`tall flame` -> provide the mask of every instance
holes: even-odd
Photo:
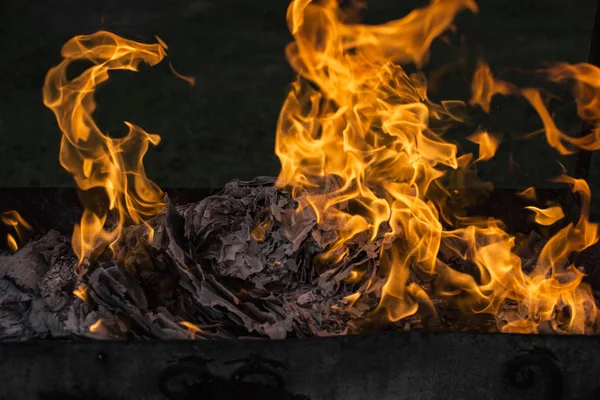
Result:
[[[148,133],[136,125],[126,122],[129,132],[124,138],[112,138],[101,131],[92,118],[96,106],[94,95],[96,87],[107,80],[111,70],[122,70],[137,71],[141,61],[154,66],[166,56],[164,43],[144,44],[122,38],[109,32],[101,31],[90,35],[77,36],[67,42],[62,49],[63,61],[48,72],[43,89],[44,104],[53,111],[63,134],[60,149],[60,164],[74,176],[77,187],[83,191],[101,190],[106,196],[109,203],[105,207],[92,204],[88,199],[80,225],[76,226],[73,235],[73,248],[81,262],[89,257],[103,243],[114,243],[120,235],[122,226],[127,222],[140,223],[163,207],[162,192],[145,174],[142,159],[150,144],[157,145],[161,138],[157,135]],[[81,60],[94,64],[75,79],[67,79],[67,69],[72,63]],[[111,210],[115,215],[113,227],[105,227]]]
[[[586,333],[586,322],[595,319],[596,307],[589,286],[582,283],[583,274],[569,262],[569,254],[583,250],[598,241],[597,225],[588,222],[590,191],[585,181],[563,176],[556,180],[571,185],[583,203],[578,223],[567,225],[549,240],[539,255],[532,272],[524,272],[520,258],[514,252],[515,238],[504,231],[501,222],[482,218],[465,218],[447,208],[445,199],[452,195],[446,184],[451,181],[466,186],[472,164],[493,158],[501,138],[482,131],[468,138],[479,145],[479,156],[474,162],[471,154],[459,156],[457,146],[442,139],[444,127],[462,120],[464,102],[449,101],[436,104],[428,99],[424,74],[408,74],[400,65],[412,63],[420,67],[427,61],[429,47],[434,39],[450,28],[456,14],[464,10],[477,11],[476,3],[468,0],[433,0],[429,6],[412,12],[402,19],[375,26],[346,23],[344,12],[336,0],[294,0],[288,8],[287,21],[295,40],[285,48],[288,61],[299,74],[285,101],[278,121],[275,151],[282,164],[277,185],[291,188],[301,207],[313,207],[318,221],[333,220],[337,225],[338,239],[326,249],[325,259],[334,260],[344,255],[346,241],[360,233],[366,233],[373,239],[383,234],[393,244],[382,252],[382,270],[387,270],[387,282],[383,288],[379,309],[390,320],[395,321],[416,313],[420,307],[434,308],[425,290],[410,280],[411,271],[418,269],[423,273],[437,276],[437,296],[454,296],[466,312],[495,314],[506,299],[518,302],[520,312],[502,328],[508,332],[536,332],[540,324],[551,320],[557,309],[568,307],[560,327],[571,332]],[[578,148],[593,150],[600,148],[600,139],[596,130],[584,138],[573,138],[558,130],[544,104],[539,89],[522,89],[494,78],[488,67],[482,64],[474,76],[472,104],[478,104],[488,111],[493,94],[522,95],[531,103],[541,117],[549,144],[564,155]],[[597,121],[598,90],[595,67],[584,65],[573,66],[561,64],[546,72],[552,81],[574,80],[580,118]],[[548,225],[563,217],[561,208],[534,209],[538,223]],[[477,270],[475,275],[457,271],[444,262],[450,255],[473,262]],[[352,295],[353,302],[362,294]],[[531,190],[523,195],[535,196]]]

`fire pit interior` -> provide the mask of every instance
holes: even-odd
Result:
[[[451,41],[456,15],[479,12],[474,0],[437,0],[398,19],[379,25],[360,24],[361,1],[293,0],[285,17],[294,40],[285,48],[285,57],[298,76],[291,84],[277,121],[275,152],[282,166],[278,176],[232,181],[219,191],[160,189],[144,171],[144,156],[150,146],[160,146],[160,136],[127,121],[128,134],[118,139],[104,132],[93,119],[95,90],[117,69],[136,73],[142,64],[164,63],[169,47],[159,36],[154,43],[144,43],[104,31],[74,37],[62,47],[63,62],[49,69],[43,89],[43,102],[54,114],[62,135],[59,162],[74,178],[78,190],[24,190],[4,195],[2,220],[6,247],[0,257],[0,341],[25,342],[37,339],[133,339],[176,340],[305,339],[317,337],[364,335],[375,332],[438,332],[530,334],[598,334],[599,274],[598,225],[590,220],[591,190],[586,180],[590,153],[600,148],[600,69],[592,63],[554,63],[530,73],[557,88],[564,101],[572,102],[582,126],[572,133],[553,118],[552,103],[558,96],[538,87],[525,87],[499,78],[493,66],[480,59],[472,74],[469,99],[432,100],[427,93],[433,79],[422,72],[432,55],[433,41]],[[488,131],[473,118],[476,113],[494,113],[494,99],[504,96],[517,99],[515,106],[533,108],[540,125],[531,135],[542,135],[557,155],[579,154],[574,175],[562,164],[552,181],[559,189],[494,190],[490,183],[478,178],[477,167],[493,160],[504,133]],[[447,135],[458,126],[472,130],[468,139],[478,150],[467,153]],[[194,78],[182,75],[170,64],[173,73],[193,86]],[[72,65],[85,63],[87,68],[73,75]],[[273,398],[302,398],[283,391]]]

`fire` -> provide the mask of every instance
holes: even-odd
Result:
[[[7,234],[7,244],[10,250],[10,251],[15,252],[19,249],[18,245],[13,235],[9,234]]]
[[[251,237],[255,240],[260,243],[264,241],[267,232],[271,226],[272,225],[272,221],[269,217],[262,222],[254,227],[250,233]]]
[[[560,206],[553,206],[545,209],[541,209],[537,207],[531,206],[524,207],[529,210],[534,211],[535,215],[535,222],[541,225],[552,225],[556,222],[561,219],[565,216],[563,211]]]
[[[5,212],[0,215],[0,218],[4,224],[12,228],[20,241],[22,244],[25,240],[28,233],[32,231],[32,227],[25,220],[16,210],[10,210]],[[19,247],[16,238],[12,234],[8,233],[7,236],[7,243],[10,250],[14,252],[17,251]]]
[[[536,332],[540,323],[552,320],[558,309],[568,308],[562,329],[582,334],[588,330],[584,322],[595,319],[596,306],[589,286],[582,283],[583,274],[570,261],[569,255],[583,250],[598,241],[597,225],[588,221],[591,191],[585,181],[562,176],[555,181],[569,184],[582,200],[580,220],[561,229],[543,248],[531,273],[524,273],[519,257],[514,253],[515,237],[505,232],[501,222],[484,218],[466,218],[446,208],[445,199],[453,195],[448,182],[460,182],[465,188],[474,163],[492,159],[502,138],[480,130],[467,139],[479,145],[479,157],[474,160],[471,154],[459,155],[457,146],[442,139],[443,128],[464,120],[465,102],[451,101],[435,104],[427,97],[425,76],[419,73],[409,75],[401,66],[410,63],[420,67],[428,60],[428,50],[433,40],[449,29],[456,14],[462,10],[478,11],[475,2],[467,0],[435,0],[427,7],[413,11],[404,18],[376,26],[346,23],[344,12],[335,0],[294,0],[288,9],[287,21],[294,40],[286,49],[287,58],[298,75],[285,101],[278,121],[275,151],[282,164],[277,186],[290,188],[301,207],[313,207],[318,221],[333,220],[338,228],[338,240],[324,253],[323,262],[334,262],[346,252],[345,243],[356,234],[367,233],[373,239],[383,234],[392,244],[382,251],[382,270],[388,274],[378,310],[394,321],[410,316],[424,307],[435,313],[435,308],[427,292],[409,279],[413,269],[438,278],[436,296],[453,296],[465,312],[496,314],[502,302],[509,300],[518,303],[520,315],[503,327],[506,332]],[[482,62],[474,75],[470,104],[480,106],[487,112],[494,94],[524,96],[539,114],[549,144],[562,154],[570,154],[578,149],[595,150],[600,148],[598,128],[583,138],[571,138],[556,127],[543,101],[540,90],[533,88],[522,89],[493,77],[489,68]],[[599,70],[594,66],[561,64],[544,71],[552,82],[573,81],[579,116],[588,121],[598,122]],[[561,207],[539,208],[529,206],[539,224],[550,225],[564,217]],[[479,277],[455,270],[444,262],[447,256],[456,256],[475,263]],[[531,200],[535,199],[535,191],[531,187],[520,194]],[[361,293],[354,293],[348,300],[356,300]]]
[[[188,333],[189,338],[194,339],[198,333],[203,333],[202,329],[199,328],[199,327],[192,323],[187,321],[182,321],[178,324],[188,329],[187,335]]]
[[[536,195],[535,188],[531,187],[529,187],[521,191],[516,194],[526,199],[535,201],[537,197]]]
[[[434,297],[452,297],[466,313],[496,314],[507,300],[517,304],[518,311],[501,329],[506,332],[535,333],[543,323],[571,333],[587,333],[598,312],[590,287],[582,282],[584,275],[573,263],[571,256],[598,242],[598,225],[589,221],[591,193],[586,181],[563,175],[554,180],[570,186],[581,202],[579,220],[567,224],[548,240],[527,272],[515,251],[516,237],[506,232],[501,221],[483,217],[465,217],[464,210],[448,201],[461,189],[474,186],[489,189],[489,185],[476,180],[475,165],[494,158],[503,137],[480,129],[467,138],[478,146],[478,155],[460,154],[457,146],[443,138],[444,129],[467,120],[467,107],[480,107],[488,113],[494,95],[523,96],[539,115],[548,144],[565,156],[581,149],[600,150],[599,109],[600,69],[587,64],[558,64],[540,72],[553,82],[572,84],[579,117],[595,127],[588,135],[576,139],[561,131],[553,121],[539,88],[521,88],[493,76],[491,68],[481,61],[472,79],[472,98],[467,102],[452,100],[436,103],[428,98],[426,76],[420,72],[410,74],[402,67],[410,63],[420,68],[428,62],[431,43],[451,28],[455,16],[462,11],[478,12],[475,0],[436,0],[398,20],[375,26],[351,23],[337,0],[293,0],[288,9],[287,22],[294,39],[286,48],[287,59],[298,75],[281,109],[277,125],[275,152],[282,164],[276,185],[289,189],[301,208],[312,207],[318,223],[335,223],[338,238],[326,247],[319,262],[326,266],[346,255],[348,241],[360,233],[374,240],[383,238],[380,272],[386,279],[375,314],[395,322],[423,310],[436,315]],[[70,39],[62,49],[63,61],[49,71],[44,87],[44,103],[54,112],[62,133],[60,164],[73,175],[78,187],[89,195],[100,189],[108,201],[102,207],[90,196],[80,224],[74,230],[73,245],[80,262],[91,258],[107,244],[115,243],[125,223],[140,224],[163,208],[162,191],[145,176],[142,159],[150,144],[158,145],[160,138],[126,121],[129,132],[122,140],[103,134],[92,119],[95,89],[115,69],[137,71],[140,62],[155,65],[165,57],[166,45],[157,37],[157,44],[140,44],[103,31]],[[562,209],[556,205],[544,209],[528,205],[539,225],[552,225],[565,217]],[[94,64],[75,79],[67,79],[66,70],[71,63],[84,59]],[[273,222],[268,218],[252,229],[251,238],[262,243]],[[475,273],[461,272],[447,263],[452,257],[472,262]],[[435,288],[429,292],[412,279],[413,272],[435,279]],[[350,308],[371,287],[370,282],[342,300]],[[351,271],[343,283],[351,285],[370,278],[360,271]],[[528,188],[519,195],[535,202],[535,188]],[[202,332],[196,325],[183,321],[191,336]],[[77,288],[74,294],[86,300],[85,288]],[[98,331],[103,324],[99,319],[89,330]],[[154,232],[147,224],[149,237]]]
[[[548,144],[554,148],[562,155],[574,154],[577,148],[592,151],[600,149],[600,132],[598,126],[600,115],[598,104],[600,100],[600,68],[589,64],[579,64],[575,65],[559,64],[545,71],[551,81],[557,82],[574,81],[574,87],[573,92],[578,110],[578,116],[583,120],[593,123],[594,129],[588,134],[582,137],[575,138],[564,133],[555,124],[543,100],[541,90],[534,88],[520,88],[508,82],[495,78],[490,69],[485,63],[481,62],[474,76],[473,83],[473,96],[470,102],[482,107],[485,111],[489,112],[492,97],[497,94],[504,95],[516,95],[524,97],[536,111],[541,119]]]
[[[478,132],[466,138],[470,141],[479,145],[479,156],[476,161],[484,161],[489,160],[493,158],[501,142],[501,136],[494,136],[487,132],[483,131],[482,132]]]
[[[97,333],[102,329],[103,325],[102,319],[99,319],[89,327],[90,332],[95,333]]]
[[[63,134],[60,149],[60,163],[74,177],[78,188],[84,192],[85,208],[80,224],[75,227],[73,235],[73,247],[81,263],[105,244],[114,243],[120,236],[123,225],[129,223],[140,224],[163,208],[162,191],[146,177],[142,160],[150,144],[157,145],[161,138],[157,135],[148,133],[136,125],[126,122],[129,132],[124,138],[112,138],[102,132],[91,117],[95,109],[94,93],[97,86],[107,80],[111,70],[122,70],[137,71],[140,63],[144,62],[152,66],[161,61],[166,56],[164,43],[144,44],[122,38],[109,32],[100,31],[94,34],[78,36],[68,41],[62,48],[63,61],[48,72],[43,89],[44,104],[53,111]],[[67,69],[72,63],[81,60],[91,62],[92,66],[73,79],[67,78]],[[99,205],[95,196],[99,190],[106,198],[106,204]],[[109,213],[114,219],[110,227],[105,227],[109,222]]]
[[[88,301],[87,291],[88,289],[86,285],[80,284],[72,293],[83,301],[86,302]]]

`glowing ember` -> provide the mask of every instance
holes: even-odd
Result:
[[[251,232],[251,237],[255,240],[260,243],[264,241],[266,233],[271,226],[272,225],[272,221],[269,217],[261,223],[255,226]]]

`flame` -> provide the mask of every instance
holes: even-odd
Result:
[[[15,232],[19,240],[22,244],[26,239],[28,232],[32,232],[33,230],[29,223],[15,210],[10,210],[1,214],[0,218],[5,225],[11,227]],[[16,238],[12,234],[8,233],[7,236],[7,244],[10,250],[13,252],[17,251],[19,247]]]
[[[414,314],[423,307],[435,314],[434,303],[426,291],[410,279],[414,270],[436,277],[436,296],[452,296],[465,312],[496,314],[505,300],[515,301],[519,307],[519,315],[503,324],[503,332],[537,333],[539,324],[549,321],[557,325],[556,309],[570,309],[561,319],[560,328],[569,332],[586,333],[597,312],[590,287],[582,282],[583,273],[569,262],[569,256],[594,244],[598,241],[597,225],[589,222],[590,190],[585,182],[562,175],[555,181],[570,184],[581,200],[581,213],[578,221],[567,225],[548,241],[540,253],[532,272],[524,273],[519,256],[514,253],[515,237],[504,231],[502,223],[493,219],[467,217],[447,205],[453,194],[449,184],[467,188],[474,182],[472,165],[493,158],[502,137],[483,131],[477,132],[468,138],[479,146],[479,156],[474,162],[471,154],[459,155],[457,146],[444,140],[441,135],[448,126],[464,121],[466,104],[459,101],[432,102],[427,96],[427,84],[423,73],[408,74],[401,65],[412,63],[419,67],[427,61],[429,48],[433,40],[449,29],[456,14],[464,10],[477,11],[476,3],[465,0],[433,0],[429,6],[414,11],[401,19],[375,26],[349,23],[336,0],[293,0],[287,11],[287,22],[295,41],[286,47],[286,56],[298,75],[283,105],[278,121],[275,151],[282,165],[276,185],[291,189],[300,209],[310,207],[314,209],[318,223],[336,223],[338,239],[325,250],[321,261],[334,263],[347,253],[346,243],[357,234],[367,233],[371,240],[383,235],[391,245],[382,249],[380,272],[387,275],[378,310],[391,322]],[[478,105],[488,112],[493,95],[522,95],[540,115],[548,143],[562,154],[569,154],[578,149],[594,150],[600,148],[596,130],[584,138],[573,138],[558,130],[543,102],[540,89],[521,88],[493,77],[489,68],[481,62],[473,77],[471,105]],[[554,81],[574,81],[580,117],[590,121],[598,118],[596,67],[561,65],[544,72]],[[544,209],[530,207],[539,223],[548,225],[565,216],[559,207]],[[474,264],[477,274],[468,274],[454,269],[444,261],[456,256]],[[522,196],[533,199],[536,192],[531,188],[521,192]],[[344,300],[351,303],[362,295],[356,292]]]
[[[561,219],[565,216],[563,211],[560,206],[555,206],[544,209],[539,208],[531,206],[524,207],[535,212],[535,222],[541,225],[545,225],[547,226],[552,225],[556,222]]]
[[[351,270],[348,276],[344,281],[344,282],[349,283],[354,283],[358,282],[362,279],[366,272],[365,270],[361,271],[353,270]]]
[[[589,64],[583,64],[571,65],[563,63],[544,71],[553,82],[574,81],[574,94],[579,117],[586,121],[593,122],[595,128],[589,133],[581,137],[573,137],[566,134],[557,127],[543,100],[540,90],[535,88],[520,88],[508,82],[495,78],[490,69],[484,62],[480,61],[472,83],[473,95],[470,102],[480,106],[489,113],[492,97],[497,94],[506,95],[520,95],[528,101],[541,119],[548,144],[557,150],[560,154],[565,155],[573,154],[578,149],[592,151],[600,149],[600,132],[598,128],[598,121],[600,117],[600,112],[597,106],[600,101],[600,68]]]
[[[343,300],[348,304],[348,308],[351,308],[357,300],[361,297],[361,293],[358,292],[344,297]]]
[[[98,319],[96,322],[89,327],[89,331],[95,333],[99,332],[102,328],[103,327],[102,322],[103,324],[102,319]]]
[[[173,74],[179,78],[185,81],[191,86],[195,86],[196,80],[195,82],[195,78],[191,76],[185,76],[176,71],[173,66],[171,62],[169,62],[169,67]],[[165,42],[160,42],[163,43]]]
[[[157,135],[148,133],[136,125],[126,122],[129,132],[124,138],[114,138],[102,133],[91,116],[95,109],[94,93],[97,86],[107,80],[111,70],[122,70],[137,71],[140,63],[144,62],[152,66],[161,61],[166,54],[164,44],[145,44],[125,39],[108,32],[100,31],[94,34],[77,36],[67,42],[62,49],[63,61],[48,72],[43,89],[44,104],[53,111],[63,134],[60,149],[60,163],[74,178],[79,189],[90,194],[98,189],[105,194],[108,204],[104,207],[92,206],[95,199],[89,196],[80,224],[75,227],[73,235],[73,248],[80,262],[90,257],[95,250],[104,243],[114,243],[120,236],[123,225],[128,222],[139,224],[163,208],[162,192],[145,174],[142,159],[150,144],[157,145],[161,138]],[[73,79],[67,79],[67,69],[72,63],[81,60],[92,62],[92,66]],[[109,212],[114,218],[113,227],[105,227],[109,221]]]
[[[531,187],[529,187],[517,193],[517,195],[526,199],[535,201],[537,196],[536,195],[535,188]]]
[[[86,285],[80,284],[72,293],[83,301],[87,303],[88,299],[87,292],[88,289]]]
[[[10,251],[15,252],[17,251],[19,247],[14,237],[14,236],[9,233],[8,235],[7,233],[7,244],[8,246]]]
[[[188,334],[191,339],[195,339],[196,334],[201,333],[203,333],[203,330],[199,328],[199,327],[192,323],[187,321],[182,321],[178,324],[188,329]]]
[[[598,312],[589,286],[581,281],[584,275],[571,261],[572,255],[598,242],[598,225],[589,221],[591,193],[587,182],[562,175],[554,181],[569,185],[581,201],[579,220],[567,224],[548,240],[535,259],[532,270],[524,271],[520,257],[514,251],[516,238],[505,231],[501,221],[483,217],[467,217],[463,214],[470,199],[457,199],[458,189],[489,189],[490,185],[476,180],[475,164],[494,158],[502,136],[479,130],[467,138],[479,146],[479,155],[460,154],[457,146],[442,137],[445,130],[468,119],[467,106],[479,106],[488,113],[494,95],[523,96],[539,115],[548,144],[564,155],[580,150],[600,150],[599,119],[600,69],[587,64],[557,64],[541,72],[552,82],[572,84],[579,117],[596,127],[586,136],[573,138],[556,127],[539,88],[521,88],[495,77],[486,63],[480,62],[472,79],[472,96],[468,104],[454,99],[435,103],[427,96],[427,80],[423,72],[409,74],[402,66],[412,63],[419,69],[428,62],[431,43],[450,29],[459,11],[479,11],[474,0],[436,0],[398,20],[373,26],[350,22],[350,13],[358,1],[343,9],[337,0],[292,0],[286,16],[294,41],[286,47],[286,57],[298,75],[287,96],[278,119],[275,152],[282,163],[276,186],[290,189],[300,208],[312,207],[318,222],[336,225],[337,237],[326,249],[318,261],[331,264],[348,254],[348,241],[360,233],[371,240],[384,239],[378,274],[386,277],[384,286],[373,287],[364,271],[352,270],[340,284],[361,286],[343,301],[351,307],[367,290],[380,290],[380,302],[375,312],[394,322],[424,310],[436,315],[435,303],[430,296],[454,298],[464,312],[496,314],[507,300],[517,303],[519,311],[501,324],[504,332],[535,333],[544,322],[570,333],[587,333]],[[43,101],[54,112],[63,135],[59,162],[73,175],[79,188],[87,193],[99,188],[109,201],[105,208],[87,204],[80,225],[75,228],[72,244],[81,264],[106,244],[115,244],[125,223],[142,223],[163,207],[162,192],[145,175],[142,159],[150,144],[158,144],[160,138],[126,121],[130,133],[120,140],[101,133],[91,117],[96,105],[93,98],[95,87],[108,79],[108,71],[118,69],[136,71],[141,61],[153,66],[164,58],[167,46],[159,37],[156,44],[142,44],[105,32],[72,38],[62,49],[63,61],[47,73]],[[539,224],[550,225],[564,217],[561,207],[530,208]],[[66,68],[77,60],[88,60],[94,65],[72,80],[67,79]],[[253,228],[251,237],[262,242],[272,223],[268,218]],[[446,262],[455,257],[473,264],[473,274],[455,269]],[[429,293],[414,280],[415,273],[435,279],[435,290]],[[196,325],[183,321],[191,336],[202,331]],[[536,190],[529,188],[519,194],[533,201]],[[102,327],[100,320],[89,328],[93,333]],[[193,84],[193,79],[181,76],[171,66],[172,72]],[[154,230],[147,225],[149,238]]]
[[[153,243],[155,231],[149,224],[146,223],[144,224],[147,230],[147,237],[146,239],[148,243]]]
[[[266,235],[272,224],[272,220],[270,218],[266,218],[265,220],[258,224],[252,229],[250,233],[251,237],[259,243],[263,242],[265,240],[266,236]]]
[[[481,131],[467,137],[468,140],[479,145],[479,156],[476,161],[481,161],[490,160],[495,154],[500,144],[501,140],[501,136],[495,136],[485,131]]]

